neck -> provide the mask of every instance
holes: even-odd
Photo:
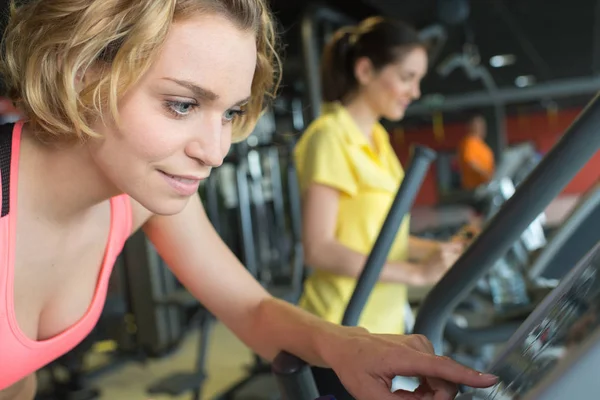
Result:
[[[27,179],[22,181],[28,187],[25,191],[30,198],[26,199],[43,217],[54,222],[65,223],[76,220],[87,215],[89,211],[110,198],[121,193],[100,171],[94,162],[88,146],[84,144],[79,144],[50,146],[41,143],[28,133],[25,125],[22,130],[23,153],[28,160],[22,164],[21,170],[25,173]]]
[[[346,108],[358,126],[361,131],[370,140],[372,137],[373,128],[378,121],[379,117],[366,102],[366,101],[359,96],[343,104]]]

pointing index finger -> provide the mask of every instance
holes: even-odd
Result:
[[[418,361],[412,364],[415,373],[421,376],[438,378],[458,384],[461,384],[476,388],[486,388],[492,386],[498,382],[498,378],[494,375],[481,373],[456,362],[445,356],[440,356],[421,354]]]

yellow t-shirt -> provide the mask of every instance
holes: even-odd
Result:
[[[365,255],[369,254],[375,242],[400,184],[404,176],[404,172],[391,146],[387,131],[378,123],[373,130],[373,147],[344,107],[336,103],[328,105],[328,111],[312,123],[297,143],[294,154],[301,192],[304,193],[311,183],[318,183],[335,188],[341,192],[335,235],[338,241],[349,248]],[[340,323],[356,284],[356,279],[317,270],[307,278],[300,303],[301,307],[331,322]],[[407,299],[406,285],[380,282],[375,286],[358,323],[373,333],[387,333],[400,334],[404,332],[404,309]],[[409,217],[407,216],[401,226],[389,254],[388,260],[399,261],[408,259]]]

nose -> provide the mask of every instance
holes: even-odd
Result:
[[[226,142],[229,137],[226,131],[227,127],[223,126],[221,117],[206,119],[200,124],[195,124],[192,139],[188,144],[186,148],[186,154],[195,159],[204,166],[215,168],[221,166],[227,153],[228,145]]]

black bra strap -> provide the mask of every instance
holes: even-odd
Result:
[[[0,125],[0,174],[2,185],[2,201],[0,217],[4,217],[9,213],[10,197],[10,176],[12,141],[14,123],[7,124]]]

